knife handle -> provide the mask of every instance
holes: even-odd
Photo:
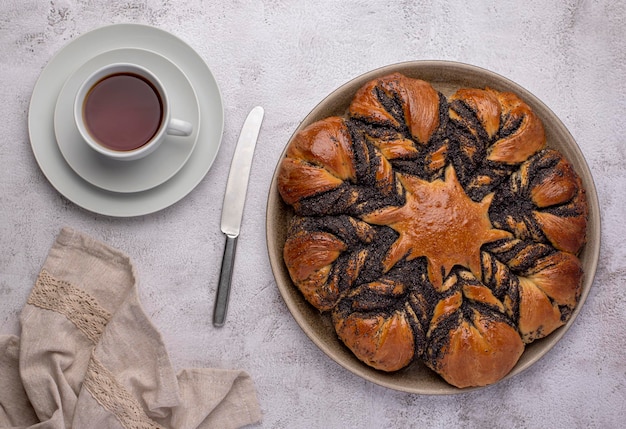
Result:
[[[227,235],[222,262],[213,316],[213,326],[220,327],[224,325],[227,311],[232,276],[234,264],[236,246],[237,242],[237,236],[233,237]]]

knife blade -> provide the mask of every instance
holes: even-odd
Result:
[[[248,184],[254,151],[264,115],[264,109],[260,106],[256,106],[249,113],[242,128],[231,163],[223,204],[220,228],[227,238],[225,245],[213,314],[213,325],[217,327],[223,326],[225,322],[232,279],[237,241],[240,231]]]

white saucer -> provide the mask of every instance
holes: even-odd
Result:
[[[187,44],[172,34],[153,27],[136,24],[116,24],[97,29],[83,35],[68,44],[53,57],[42,72],[36,84],[31,98],[28,124],[32,150],[41,170],[53,186],[65,197],[79,206],[96,213],[119,217],[137,216],[152,213],[172,205],[188,194],[203,178],[213,164],[221,143],[224,115],[221,96],[216,81],[203,59]],[[57,99],[66,80],[81,66],[96,56],[112,50],[133,48],[152,51],[163,56],[180,68],[195,90],[200,111],[200,122],[197,143],[185,165],[172,177],[160,185],[141,192],[113,192],[94,186],[81,178],[67,163],[56,142],[54,127],[54,115]]]
[[[143,49],[117,49],[96,56],[88,61],[69,77],[58,96],[54,118],[54,126],[57,143],[66,161],[75,172],[88,182],[100,188],[115,192],[141,192],[155,187],[167,181],[183,167],[195,147],[200,126],[200,116],[198,102],[194,91],[186,76],[178,67],[161,55]],[[159,78],[167,89],[171,104],[172,116],[190,122],[194,128],[193,133],[188,137],[168,136],[155,152],[144,158],[133,161],[118,161],[109,159],[90,148],[83,140],[74,121],[73,108],[75,96],[83,81],[96,70],[107,64],[118,62],[132,62],[153,71]]]

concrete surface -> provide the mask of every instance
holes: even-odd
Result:
[[[246,369],[255,380],[264,415],[261,428],[366,428],[391,427],[606,428],[622,426],[626,412],[626,293],[625,208],[626,162],[626,3],[612,0],[514,1],[303,1],[269,0],[211,2],[199,0],[4,0],[0,2],[0,117],[4,124],[0,141],[0,334],[19,334],[18,315],[55,236],[64,225],[79,229],[131,255],[138,269],[142,304],[162,333],[176,367],[202,366]],[[295,323],[278,292],[267,258],[265,235],[265,208],[271,176],[284,146],[301,119],[328,93],[355,76],[383,65],[417,59],[441,59],[465,62],[493,70],[530,90],[561,118],[581,147],[594,176],[602,211],[602,248],[596,280],[577,321],[553,350],[523,374],[484,390],[453,396],[423,396],[406,394],[374,385],[343,369],[318,349]],[[225,106],[224,139],[215,164],[198,187],[179,203],[153,214],[129,219],[110,218],[82,210],[56,192],[39,170],[29,145],[27,122],[30,95],[41,70],[57,51],[76,37],[99,26],[120,22],[146,23],[168,31],[188,42],[206,61],[220,84]],[[241,125],[249,109],[258,103],[266,108],[266,117],[254,159],[227,325],[218,330],[210,324],[223,243],[219,227],[221,205],[230,161]]]

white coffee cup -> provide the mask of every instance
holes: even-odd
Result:
[[[130,63],[115,63],[103,67],[92,73],[81,85],[75,97],[74,110],[75,123],[82,137],[91,148],[103,155],[116,160],[137,160],[155,151],[168,135],[179,136],[189,136],[193,131],[193,125],[186,121],[171,117],[171,108],[166,89],[154,73],[139,65]]]

